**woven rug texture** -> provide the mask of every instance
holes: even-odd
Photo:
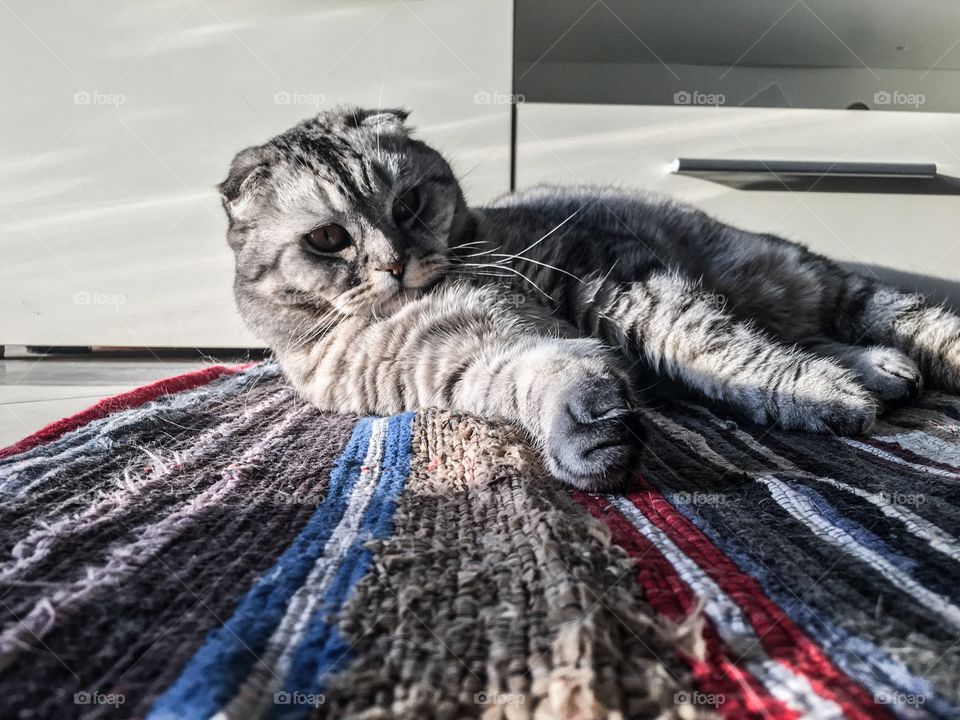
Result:
[[[550,478],[518,429],[437,411],[377,418],[323,414],[298,399],[271,362],[233,368],[213,367],[114,397],[0,452],[0,718],[483,718],[487,720],[625,718],[960,718],[960,398],[934,393],[885,417],[866,439],[796,435],[736,424],[702,407],[674,399],[642,410],[651,435],[631,486],[619,495],[572,492]]]

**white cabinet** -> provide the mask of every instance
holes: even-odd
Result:
[[[260,1],[176,0],[160,3],[9,0],[1,28],[3,107],[0,153],[0,344],[186,346],[242,346],[255,342],[242,328],[231,299],[232,257],[224,240],[225,223],[214,187],[223,177],[234,152],[263,140],[324,107],[342,103],[412,109],[411,124],[452,159],[471,200],[480,201],[509,189],[510,107],[503,102],[510,90],[512,9],[510,0],[420,0],[412,3],[387,0]]]
[[[948,298],[960,308],[960,196],[946,194],[882,194],[792,191],[782,188],[769,191],[739,190],[702,179],[670,174],[670,164],[677,157],[782,160],[933,162],[943,175],[960,177],[960,114],[855,111],[557,104],[525,103],[518,107],[517,185],[521,187],[541,182],[617,184],[662,192],[694,204],[729,223],[755,231],[776,233],[803,243],[817,251],[897,283]]]

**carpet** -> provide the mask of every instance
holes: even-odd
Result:
[[[436,411],[377,418],[323,414],[299,401],[269,362],[235,368],[212,367],[112,398],[0,451],[0,717],[299,718],[508,718],[959,718],[960,707],[960,398],[932,393],[884,418],[866,439],[805,436],[740,425],[684,400],[665,401],[643,410],[650,433],[647,452],[627,492],[603,496],[571,491],[553,482],[515,428]]]

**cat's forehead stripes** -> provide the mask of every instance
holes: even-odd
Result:
[[[288,168],[296,171],[299,177],[281,179],[277,187],[282,205],[294,205],[306,196],[319,195],[328,207],[339,212],[357,212],[377,218],[384,211],[378,198],[395,187],[404,178],[404,154],[395,139],[351,126],[349,130],[331,128],[326,122],[316,121],[296,127],[275,139],[273,143]]]
[[[332,185],[348,202],[357,203],[372,192],[369,182],[369,175],[361,169],[365,163],[355,155],[351,156],[349,149],[325,137],[303,136],[290,143],[288,160],[295,166],[315,175],[322,174],[324,180]]]

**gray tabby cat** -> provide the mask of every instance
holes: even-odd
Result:
[[[435,406],[518,423],[530,433],[554,475],[582,489],[601,489],[615,485],[635,458],[641,431],[633,419],[637,367],[646,367],[757,423],[813,432],[862,433],[871,426],[880,407],[916,396],[924,379],[948,391],[960,391],[960,318],[923,300],[850,272],[794,243],[729,227],[688,206],[628,191],[585,187],[542,187],[506,196],[485,207],[468,208],[450,166],[434,149],[409,135],[405,111],[348,109],[321,113],[263,144],[240,151],[220,188],[229,221],[228,240],[236,255],[235,295],[244,320],[269,344],[292,383],[306,400],[324,410],[384,414]]]

